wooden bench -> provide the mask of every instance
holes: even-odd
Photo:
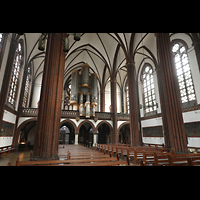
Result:
[[[131,161],[131,158],[133,158],[133,162],[134,164],[138,164],[149,165],[151,162],[153,165],[154,161],[154,153],[165,154],[169,153],[170,154],[174,154],[174,150],[169,148],[152,147],[146,146],[143,146],[139,147],[133,147],[127,148],[127,161],[129,165]]]
[[[117,146],[116,152],[119,156],[121,159],[122,160],[124,160],[124,156],[127,156],[127,149],[131,148],[130,147],[124,146],[119,146],[118,148]]]
[[[200,166],[200,157],[190,157],[189,160],[189,166]]]
[[[126,144],[122,144],[118,143],[120,144],[95,144],[95,150],[100,152],[104,152],[104,155],[108,150],[108,154],[111,154],[113,157],[115,152],[116,154],[116,147],[127,146],[129,145]]]
[[[10,153],[16,149],[12,147],[14,146],[10,145],[8,146],[6,146],[0,147],[0,154],[3,155],[7,155],[5,154]]]
[[[103,162],[112,162],[110,163],[111,165],[126,164],[127,166],[127,162],[125,161],[119,161],[117,158],[113,157],[109,157],[107,158],[103,158],[85,159],[78,159],[60,160],[47,160],[29,161],[19,162],[17,159],[16,166],[29,166],[46,165],[44,166],[48,165],[52,166],[54,165],[59,166],[65,164],[74,164],[75,166],[78,165],[86,165],[83,163],[88,163],[89,165],[93,163],[96,163],[97,165]],[[118,163],[113,163],[116,162]]]
[[[84,163],[68,164],[64,164],[58,166],[120,166],[119,165],[123,166],[127,166],[127,162],[125,161],[110,161],[108,162],[98,162]],[[57,166],[59,165],[39,165],[42,166]]]
[[[143,164],[143,166],[149,166],[151,163],[151,165],[155,165],[155,155],[158,156],[158,155],[163,156],[162,161],[164,157],[169,157],[165,155],[173,156],[174,154],[174,150],[172,150],[169,152],[164,151],[161,147],[160,152],[159,150],[153,151],[147,151],[143,150],[143,159],[141,164]],[[157,157],[156,159],[158,159]],[[158,160],[157,161],[158,163]]]
[[[143,150],[148,151],[153,151],[159,148],[144,146],[140,146],[142,147],[131,147],[127,148],[127,161],[130,166],[131,158],[133,158],[133,162],[134,164],[138,164],[140,161],[141,160],[143,159]],[[161,148],[160,151],[162,151]]]
[[[157,166],[195,166],[200,165],[200,154],[172,154],[164,155],[166,154],[159,155],[155,153],[154,156],[154,165]]]
[[[169,166],[170,164],[170,155],[168,154],[160,154],[154,153],[154,166]]]

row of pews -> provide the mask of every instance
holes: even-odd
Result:
[[[128,165],[127,162],[128,161],[120,160],[116,157],[112,157],[109,155],[105,154],[101,152],[97,152],[91,149],[81,145],[65,145],[67,146],[60,147],[59,160],[46,160],[26,161],[19,161],[19,159],[17,159],[16,164],[16,166],[120,166],[124,166]]]
[[[114,156],[122,160],[126,160],[128,165],[141,166],[200,166],[200,148],[196,147],[188,147],[188,153],[184,154],[175,154],[174,149],[168,148],[165,147],[164,144],[144,144],[144,146],[134,147],[129,147],[128,145],[124,144],[96,144],[94,148],[97,151],[102,152],[111,156],[112,157]]]
[[[59,147],[59,160],[52,160],[20,161],[17,158],[16,166],[120,166],[125,166],[129,165],[134,166],[200,166],[200,148],[196,147],[188,147],[188,153],[184,154],[175,154],[174,150],[170,148],[166,148],[163,144],[143,144],[143,146],[135,147],[130,147],[126,144],[95,144],[95,147],[87,147],[80,145],[67,145]]]

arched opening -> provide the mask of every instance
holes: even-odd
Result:
[[[98,135],[97,143],[100,144],[109,144],[110,142],[110,127],[107,125],[109,124],[103,123],[99,126],[97,133]]]
[[[131,143],[130,138],[130,124],[126,124],[122,126],[119,131],[119,142],[125,144],[130,144]]]
[[[21,129],[19,133],[18,142],[18,150],[28,150],[33,149],[34,145],[34,141],[36,129],[36,121],[29,121],[31,122],[27,122]]]
[[[61,125],[60,130],[59,144],[74,144],[75,142],[75,131],[73,125],[69,122],[65,122],[65,123]]]
[[[92,126],[88,123],[87,122],[83,124],[82,124],[79,130],[79,134],[78,143],[91,146],[93,145],[93,130]]]

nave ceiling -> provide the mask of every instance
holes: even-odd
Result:
[[[73,39],[74,35],[65,35],[69,37],[69,51],[66,55],[65,60],[66,58],[65,66],[64,83],[70,81],[70,76],[72,71],[76,69],[80,70],[82,63],[88,63],[91,68],[90,73],[94,72],[98,75],[99,86],[105,86],[110,80],[111,76],[115,74],[118,86],[123,88],[126,82],[127,78],[127,74],[126,63],[130,56],[135,61],[136,71],[138,71],[144,62],[150,62],[155,68],[157,64],[156,37],[154,33],[81,33],[81,38],[78,42]],[[45,51],[38,50],[38,40],[41,33],[26,33],[20,37],[25,38],[26,49],[25,60],[26,58],[26,63],[30,63],[32,60],[33,79],[37,82],[41,84],[43,68],[44,67]]]

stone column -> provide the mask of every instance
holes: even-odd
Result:
[[[138,97],[137,90],[136,85],[137,87],[136,80],[136,72],[134,62],[128,62],[127,65],[128,83],[129,91],[129,96],[130,114],[130,134],[131,146],[141,146],[142,142],[142,140],[139,123],[139,119],[138,106],[139,108],[138,101]]]
[[[161,104],[162,116],[164,132],[166,146],[169,147],[174,148],[177,153],[187,152],[187,142],[182,114],[181,103],[177,79],[172,52],[169,35],[169,33],[156,33],[157,41],[158,61],[160,70],[158,70],[158,78]]]
[[[101,88],[100,95],[100,99],[101,97],[100,104],[100,110],[101,112],[105,112],[105,88],[103,88],[102,90]]]
[[[61,113],[62,94],[63,88],[64,70],[65,58],[65,53],[63,52],[63,48],[62,41],[54,34],[50,33],[48,36],[47,48],[46,52],[42,84],[41,94],[38,114],[38,118],[36,128],[34,151],[33,159],[58,159],[58,152],[59,136]],[[60,33],[59,36],[64,37],[64,33]]]
[[[198,33],[191,33],[193,38],[193,44],[196,55],[198,65],[199,69],[200,72],[200,39],[198,35]]]
[[[116,88],[116,81],[117,83],[116,79],[111,79],[111,111],[113,115],[113,132],[112,143],[114,144],[118,143],[117,132],[117,103]]]

